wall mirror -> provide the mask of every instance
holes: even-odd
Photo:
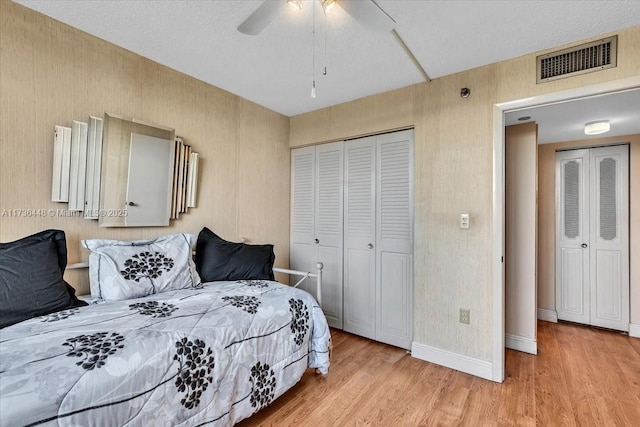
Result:
[[[100,197],[100,210],[99,225],[105,227],[168,226],[171,214],[175,157],[175,130],[105,112],[104,119]]]

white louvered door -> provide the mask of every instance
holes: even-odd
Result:
[[[343,325],[343,288],[342,284],[343,260],[343,141],[319,145],[316,148],[315,223],[315,260],[323,263],[322,307],[328,322],[330,326],[341,329]]]
[[[386,134],[295,149],[291,153],[291,229],[290,266],[295,270],[313,271],[318,260],[323,263],[322,307],[330,326],[372,339],[407,349],[411,347],[413,328],[413,130]],[[307,280],[303,288],[314,295],[316,282]]]
[[[292,150],[291,159],[291,230],[290,265],[292,269],[311,272],[315,272],[317,262],[323,262],[322,308],[330,326],[342,329],[343,307],[342,271],[343,255],[343,141]],[[300,287],[315,296],[315,279],[307,278]]]
[[[412,188],[413,178],[412,131],[401,131],[378,136],[377,151],[376,209],[377,213],[376,230],[376,282],[377,286],[376,317],[377,340],[393,345],[405,348],[411,348],[412,334],[413,288],[412,284],[413,270],[413,211]]]
[[[413,131],[409,130],[353,140],[345,143],[345,198],[344,283],[344,330],[406,349],[411,348],[413,318]]]
[[[291,150],[291,212],[290,219],[291,223],[290,238],[290,267],[295,270],[310,272],[315,271],[315,247],[314,243],[315,221],[314,215],[315,211],[315,147],[305,147]],[[300,287],[315,296],[315,280],[309,278],[302,283]]]
[[[560,319],[625,331],[629,330],[629,305],[628,152],[628,145],[556,152],[556,308]]]
[[[345,186],[344,243],[344,330],[367,338],[376,339],[376,268],[375,231],[376,219],[375,215],[376,203],[375,193],[376,151],[376,136],[349,141],[345,143]]]

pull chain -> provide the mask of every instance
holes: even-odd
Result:
[[[315,35],[316,31],[315,22],[315,3],[316,2],[312,1],[312,21],[313,19],[312,28],[312,80],[311,97],[316,98],[315,75]]]
[[[326,76],[327,74],[327,23],[326,10],[324,10],[324,68],[323,75]]]

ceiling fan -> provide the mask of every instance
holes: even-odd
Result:
[[[325,12],[337,4],[341,7],[363,26],[377,32],[385,32],[390,31],[395,27],[395,22],[374,0],[319,0],[324,8]],[[301,0],[264,0],[260,6],[241,24],[238,27],[238,31],[248,35],[257,35],[273,21],[282,11],[288,4],[301,9]]]

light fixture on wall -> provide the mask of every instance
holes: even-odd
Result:
[[[301,6],[302,1],[300,0],[287,0],[287,3],[292,7],[298,10],[301,10],[302,7]]]
[[[597,135],[609,132],[610,130],[610,124],[608,120],[602,120],[586,123],[584,130],[585,135]]]

